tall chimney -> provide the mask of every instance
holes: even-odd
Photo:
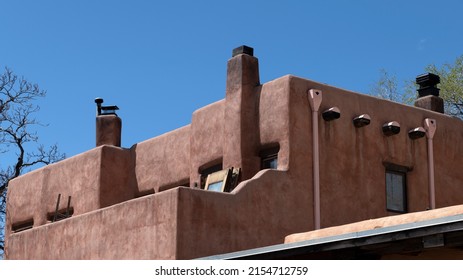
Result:
[[[437,88],[437,84],[440,83],[440,78],[437,74],[427,73],[416,77],[416,82],[419,86],[418,93],[419,96],[415,102],[414,106],[437,112],[444,113],[444,104],[443,100],[439,95],[439,88]]]
[[[259,171],[260,167],[260,159],[258,156],[258,114],[256,113],[258,101],[260,81],[259,74],[258,59],[253,56],[253,48],[246,46],[241,46],[234,49],[232,53],[232,58],[228,60],[227,69],[224,132],[223,161],[223,167],[226,168],[232,167],[241,168],[241,178],[245,180],[249,179]]]
[[[121,137],[122,121],[117,115],[115,111],[119,109],[117,106],[102,106],[103,100],[102,98],[96,98],[95,102],[97,106],[96,123],[96,146],[107,145],[111,145],[119,147],[121,146]]]

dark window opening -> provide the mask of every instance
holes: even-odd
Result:
[[[201,189],[204,189],[208,175],[222,170],[223,169],[223,165],[221,161],[220,163],[203,169],[202,170],[201,168],[199,173],[201,174],[200,180],[200,185]]]
[[[402,171],[392,170],[386,170],[386,206],[388,211],[403,213],[407,213],[407,206],[406,173]]]
[[[261,169],[277,169],[278,165],[278,158],[279,146],[275,147],[274,147],[263,150],[259,153],[259,155],[261,159]]]
[[[34,221],[32,220],[34,219],[30,219],[28,220],[16,223],[15,222],[12,226],[12,231],[15,233],[27,230],[33,228]]]

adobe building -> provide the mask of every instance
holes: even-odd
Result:
[[[7,259],[155,259],[242,258],[247,255],[258,258],[418,258],[462,258],[462,227],[458,220],[463,213],[463,156],[463,121],[443,114],[442,100],[438,96],[438,76],[427,74],[418,77],[420,98],[413,107],[337,88],[313,81],[289,75],[261,84],[259,77],[258,61],[251,48],[243,46],[236,49],[228,62],[225,98],[193,112],[191,124],[126,148],[120,148],[121,120],[115,113],[116,106],[102,106],[103,100],[97,98],[97,145],[94,149],[21,176],[11,182],[8,190],[5,255]],[[389,247],[395,241],[406,242]],[[378,250],[381,246],[395,250]]]

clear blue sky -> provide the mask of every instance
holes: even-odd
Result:
[[[378,1],[268,1],[213,1],[127,1],[71,1],[0,1],[0,68],[8,66],[18,74],[38,84],[47,91],[47,98],[40,102],[41,110],[37,118],[50,126],[38,129],[43,144],[58,143],[61,149],[69,157],[93,148],[95,144],[95,97],[103,97],[106,105],[118,105],[123,123],[123,146],[127,147],[190,123],[192,111],[225,97],[226,61],[231,57],[232,49],[243,44],[253,47],[255,56],[259,58],[262,84],[286,74],[291,74],[366,94],[383,68],[396,75],[399,80],[410,80],[423,72],[426,65],[433,63],[439,65],[450,62],[462,54],[463,1],[406,1],[400,0]]]

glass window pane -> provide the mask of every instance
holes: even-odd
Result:
[[[212,191],[220,192],[222,191],[222,187],[223,181],[219,181],[214,183],[209,184],[208,188],[207,189],[207,190]]]
[[[386,172],[386,183],[387,205],[387,209],[393,211],[406,212],[405,189],[405,174],[397,172]]]
[[[277,169],[278,165],[278,159],[277,155],[275,155],[270,157],[262,159],[262,169]]]

